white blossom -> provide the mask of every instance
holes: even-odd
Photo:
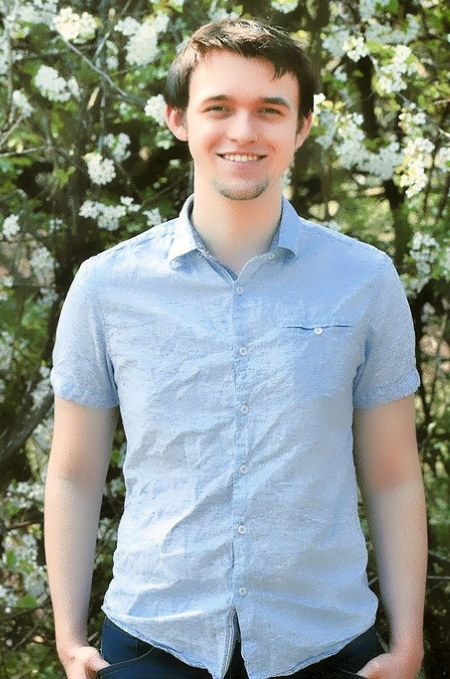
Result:
[[[392,178],[397,167],[402,162],[403,154],[398,141],[392,141],[386,146],[382,147],[376,152],[369,151],[365,145],[365,134],[361,127],[363,120],[361,115],[356,113],[348,114],[336,114],[331,107],[322,107],[323,99],[320,104],[318,117],[319,125],[325,130],[318,136],[317,141],[323,148],[327,149],[333,146],[340,165],[347,169],[357,169],[362,172],[371,174],[384,181]]]
[[[411,250],[415,252],[427,250],[431,250],[438,249],[439,245],[436,239],[429,234],[418,231],[414,234],[412,242]]]
[[[239,14],[234,11],[228,12],[225,8],[217,7],[217,3],[216,0],[213,0],[209,8],[208,12],[208,16],[211,21],[218,21],[229,18],[231,19],[235,18],[239,18]]]
[[[44,501],[44,488],[42,484],[31,481],[22,481],[18,482],[14,481],[9,486],[7,490],[7,497],[13,499],[16,506],[20,509],[29,509],[35,504],[43,505]]]
[[[354,35],[356,36],[351,36],[344,42],[343,46],[343,50],[352,61],[356,62],[363,57],[367,56],[369,52],[363,36],[361,35]]]
[[[60,102],[65,102],[69,100],[73,92],[75,79],[71,78],[69,82],[59,75],[58,71],[52,67],[44,65],[41,65],[37,73],[34,78],[34,85],[40,90],[42,95],[51,101]]]
[[[9,609],[16,606],[18,599],[17,595],[12,588],[5,587],[4,585],[0,584],[0,600],[5,608],[5,612],[9,607]]]
[[[350,38],[350,34],[348,29],[334,26],[333,31],[329,34],[324,36],[322,43],[324,49],[328,51],[333,58],[339,58],[343,56],[344,52],[344,45]]]
[[[77,80],[73,77],[72,77],[68,79],[67,83],[67,87],[69,91],[70,95],[72,95],[75,99],[79,99],[80,91],[79,86]]]
[[[406,289],[412,294],[418,294],[430,279],[432,267],[438,259],[440,251],[439,245],[436,239],[429,234],[418,231],[415,233],[411,244],[410,255],[415,264],[417,272],[415,276],[407,275],[404,278]]]
[[[116,162],[122,162],[128,158],[132,154],[127,149],[131,141],[129,136],[123,132],[118,135],[109,134],[103,138],[103,141],[110,150],[113,157]]]
[[[18,109],[20,115],[24,118],[26,118],[30,116],[34,110],[30,104],[25,94],[20,90],[15,90],[12,94],[12,102],[14,107]]]
[[[420,128],[423,128],[427,121],[425,112],[419,109],[415,103],[409,103],[409,105],[402,108],[399,118],[400,127],[406,135],[413,136],[423,133]]]
[[[92,182],[97,185],[105,185],[111,182],[116,177],[116,172],[113,161],[108,158],[103,158],[101,154],[96,152],[92,152],[84,156],[87,166],[89,176]]]
[[[403,155],[398,142],[393,140],[388,146],[380,148],[378,153],[367,151],[362,159],[361,168],[384,181],[386,181],[393,178],[395,169],[402,160]]]
[[[40,422],[34,430],[31,436],[34,443],[37,449],[37,452],[42,452],[44,461],[46,459],[51,446],[54,426],[53,413],[50,413],[47,417]],[[46,464],[44,465],[44,469],[41,473],[42,477],[42,481],[44,481]],[[43,482],[36,485],[42,490],[44,486]]]
[[[2,232],[5,239],[9,241],[13,239],[20,231],[19,219],[18,215],[12,214],[4,220],[2,227]]]
[[[390,0],[359,0],[359,11],[362,21],[371,21],[376,13],[377,9],[379,9],[387,5]]]
[[[126,60],[131,65],[140,66],[144,66],[154,61],[158,53],[158,47],[157,43],[159,34],[165,31],[169,22],[169,18],[167,14],[160,13],[146,19],[130,36],[125,48],[126,52]]]
[[[292,12],[297,8],[299,0],[271,0],[271,4],[273,8],[286,14]]]
[[[139,205],[134,204],[134,199],[131,197],[125,196],[121,196],[120,199],[120,203],[124,206],[126,207],[128,213],[138,212],[141,208],[141,206]]]
[[[59,218],[51,218],[49,221],[48,232],[51,234],[56,233],[54,232],[60,231],[64,224],[63,220]]]
[[[422,137],[414,137],[407,140],[404,149],[404,153],[402,163],[395,169],[398,176],[397,182],[400,187],[406,188],[406,194],[409,199],[424,189],[428,182],[428,171],[432,162],[432,153],[434,149],[434,143]]]
[[[97,28],[97,21],[93,16],[86,12],[84,12],[80,15],[74,12],[71,7],[65,7],[60,10],[59,14],[54,17],[53,22],[56,29],[62,36],[67,41],[73,40],[81,43],[93,39]]]
[[[439,262],[443,270],[443,275],[446,280],[450,282],[450,245],[445,248],[441,249],[439,258]]]
[[[25,23],[32,24],[44,23],[50,25],[57,10],[58,0],[34,0],[30,1],[22,0],[15,3],[14,12],[13,12],[15,20]]]
[[[335,112],[331,109],[327,108],[323,108],[320,106],[317,114],[317,118],[320,125],[324,130],[317,139],[318,143],[325,149],[330,148],[333,142],[336,133],[337,119]]]
[[[166,125],[165,124],[166,102],[162,94],[159,94],[148,99],[144,110],[146,115],[153,118],[160,126]]]
[[[53,274],[55,262],[49,250],[44,246],[39,246],[32,252],[30,259],[30,264],[36,277],[40,279],[48,279]]]
[[[435,158],[435,165],[440,169],[446,171],[450,170],[450,146],[442,146],[438,151]]]
[[[3,370],[8,371],[10,367],[13,356],[14,348],[14,337],[7,332],[7,331],[0,332],[0,364]]]
[[[119,51],[118,46],[109,39],[106,43],[106,58],[107,68],[110,70],[117,70],[119,65],[119,61],[118,57]]]
[[[119,20],[116,25],[115,28],[116,31],[121,33],[126,36],[131,36],[135,34],[139,30],[140,26],[139,22],[135,19],[131,17],[126,17],[126,18]]]
[[[347,169],[351,169],[354,165],[359,163],[361,156],[365,150],[364,143],[365,135],[361,127],[363,120],[361,114],[355,113],[347,114],[339,118],[336,126],[338,139],[338,145],[336,148],[336,153],[340,162],[341,166]]]
[[[42,287],[40,290],[41,297],[40,304],[42,308],[46,309],[50,308],[57,299],[58,299],[58,295],[55,290],[51,287]]]
[[[170,148],[174,145],[174,138],[172,134],[167,127],[160,127],[157,131],[155,137],[155,143],[158,148],[162,148],[166,150]]]
[[[153,208],[152,210],[146,211],[143,212],[147,219],[147,223],[148,227],[151,227],[160,224],[162,220],[160,212],[158,208]]]
[[[419,34],[421,30],[420,23],[417,17],[411,15],[407,15],[404,23],[402,29],[393,28],[391,24],[383,24],[379,21],[372,18],[366,27],[365,32],[367,42],[373,42],[388,45],[406,45],[413,41]]]
[[[38,599],[47,596],[48,592],[47,584],[46,571],[44,567],[37,565],[37,554],[38,548],[35,536],[28,532],[23,532],[16,530],[9,530],[4,540],[5,553],[12,551],[15,556],[15,571],[21,574],[26,592]]]
[[[317,115],[320,111],[320,110],[322,103],[326,101],[326,97],[324,93],[320,93],[318,94],[314,94],[314,110]]]
[[[79,211],[79,215],[86,218],[94,218],[94,219],[98,216],[99,212],[99,206],[103,204],[89,200],[85,200],[81,206]]]
[[[97,219],[98,227],[110,231],[114,231],[118,229],[120,225],[120,218],[124,217],[127,213],[127,206],[123,204],[117,206],[107,205],[100,202],[92,201],[89,200],[84,202],[80,209],[79,213],[81,217]]]
[[[49,374],[38,383],[34,390],[32,396],[34,408],[39,408],[43,404],[45,400],[51,392],[52,389],[50,381]]]
[[[390,61],[384,64],[377,69],[377,75],[376,84],[378,91],[382,94],[388,94],[401,91],[407,88],[407,84],[405,78],[415,72],[416,68],[412,55],[411,50],[407,45],[396,45],[394,48],[394,53]]]

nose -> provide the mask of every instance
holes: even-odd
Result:
[[[258,138],[257,124],[250,112],[241,110],[243,111],[236,111],[229,121],[228,135],[231,140],[239,142],[240,144],[254,142]]]

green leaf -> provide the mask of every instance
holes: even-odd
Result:
[[[36,608],[37,606],[37,602],[35,598],[30,594],[28,593],[19,599],[17,603],[18,607],[23,608]]]

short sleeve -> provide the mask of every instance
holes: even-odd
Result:
[[[366,409],[402,398],[416,391],[421,381],[416,368],[415,351],[415,334],[409,305],[402,285],[391,259],[387,256],[383,256],[379,284],[374,286],[368,316],[369,320],[365,346],[365,359],[358,371],[354,386],[354,407],[358,409]]]
[[[51,382],[56,395],[83,405],[100,408],[110,408],[118,405],[117,389],[114,380],[114,372],[108,349],[107,336],[95,274],[95,259],[90,259],[81,266],[69,290],[60,315],[53,354],[53,365],[51,373]]]

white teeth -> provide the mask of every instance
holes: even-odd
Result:
[[[238,162],[249,162],[258,160],[260,156],[252,154],[223,154],[223,158],[224,158],[231,161]]]

